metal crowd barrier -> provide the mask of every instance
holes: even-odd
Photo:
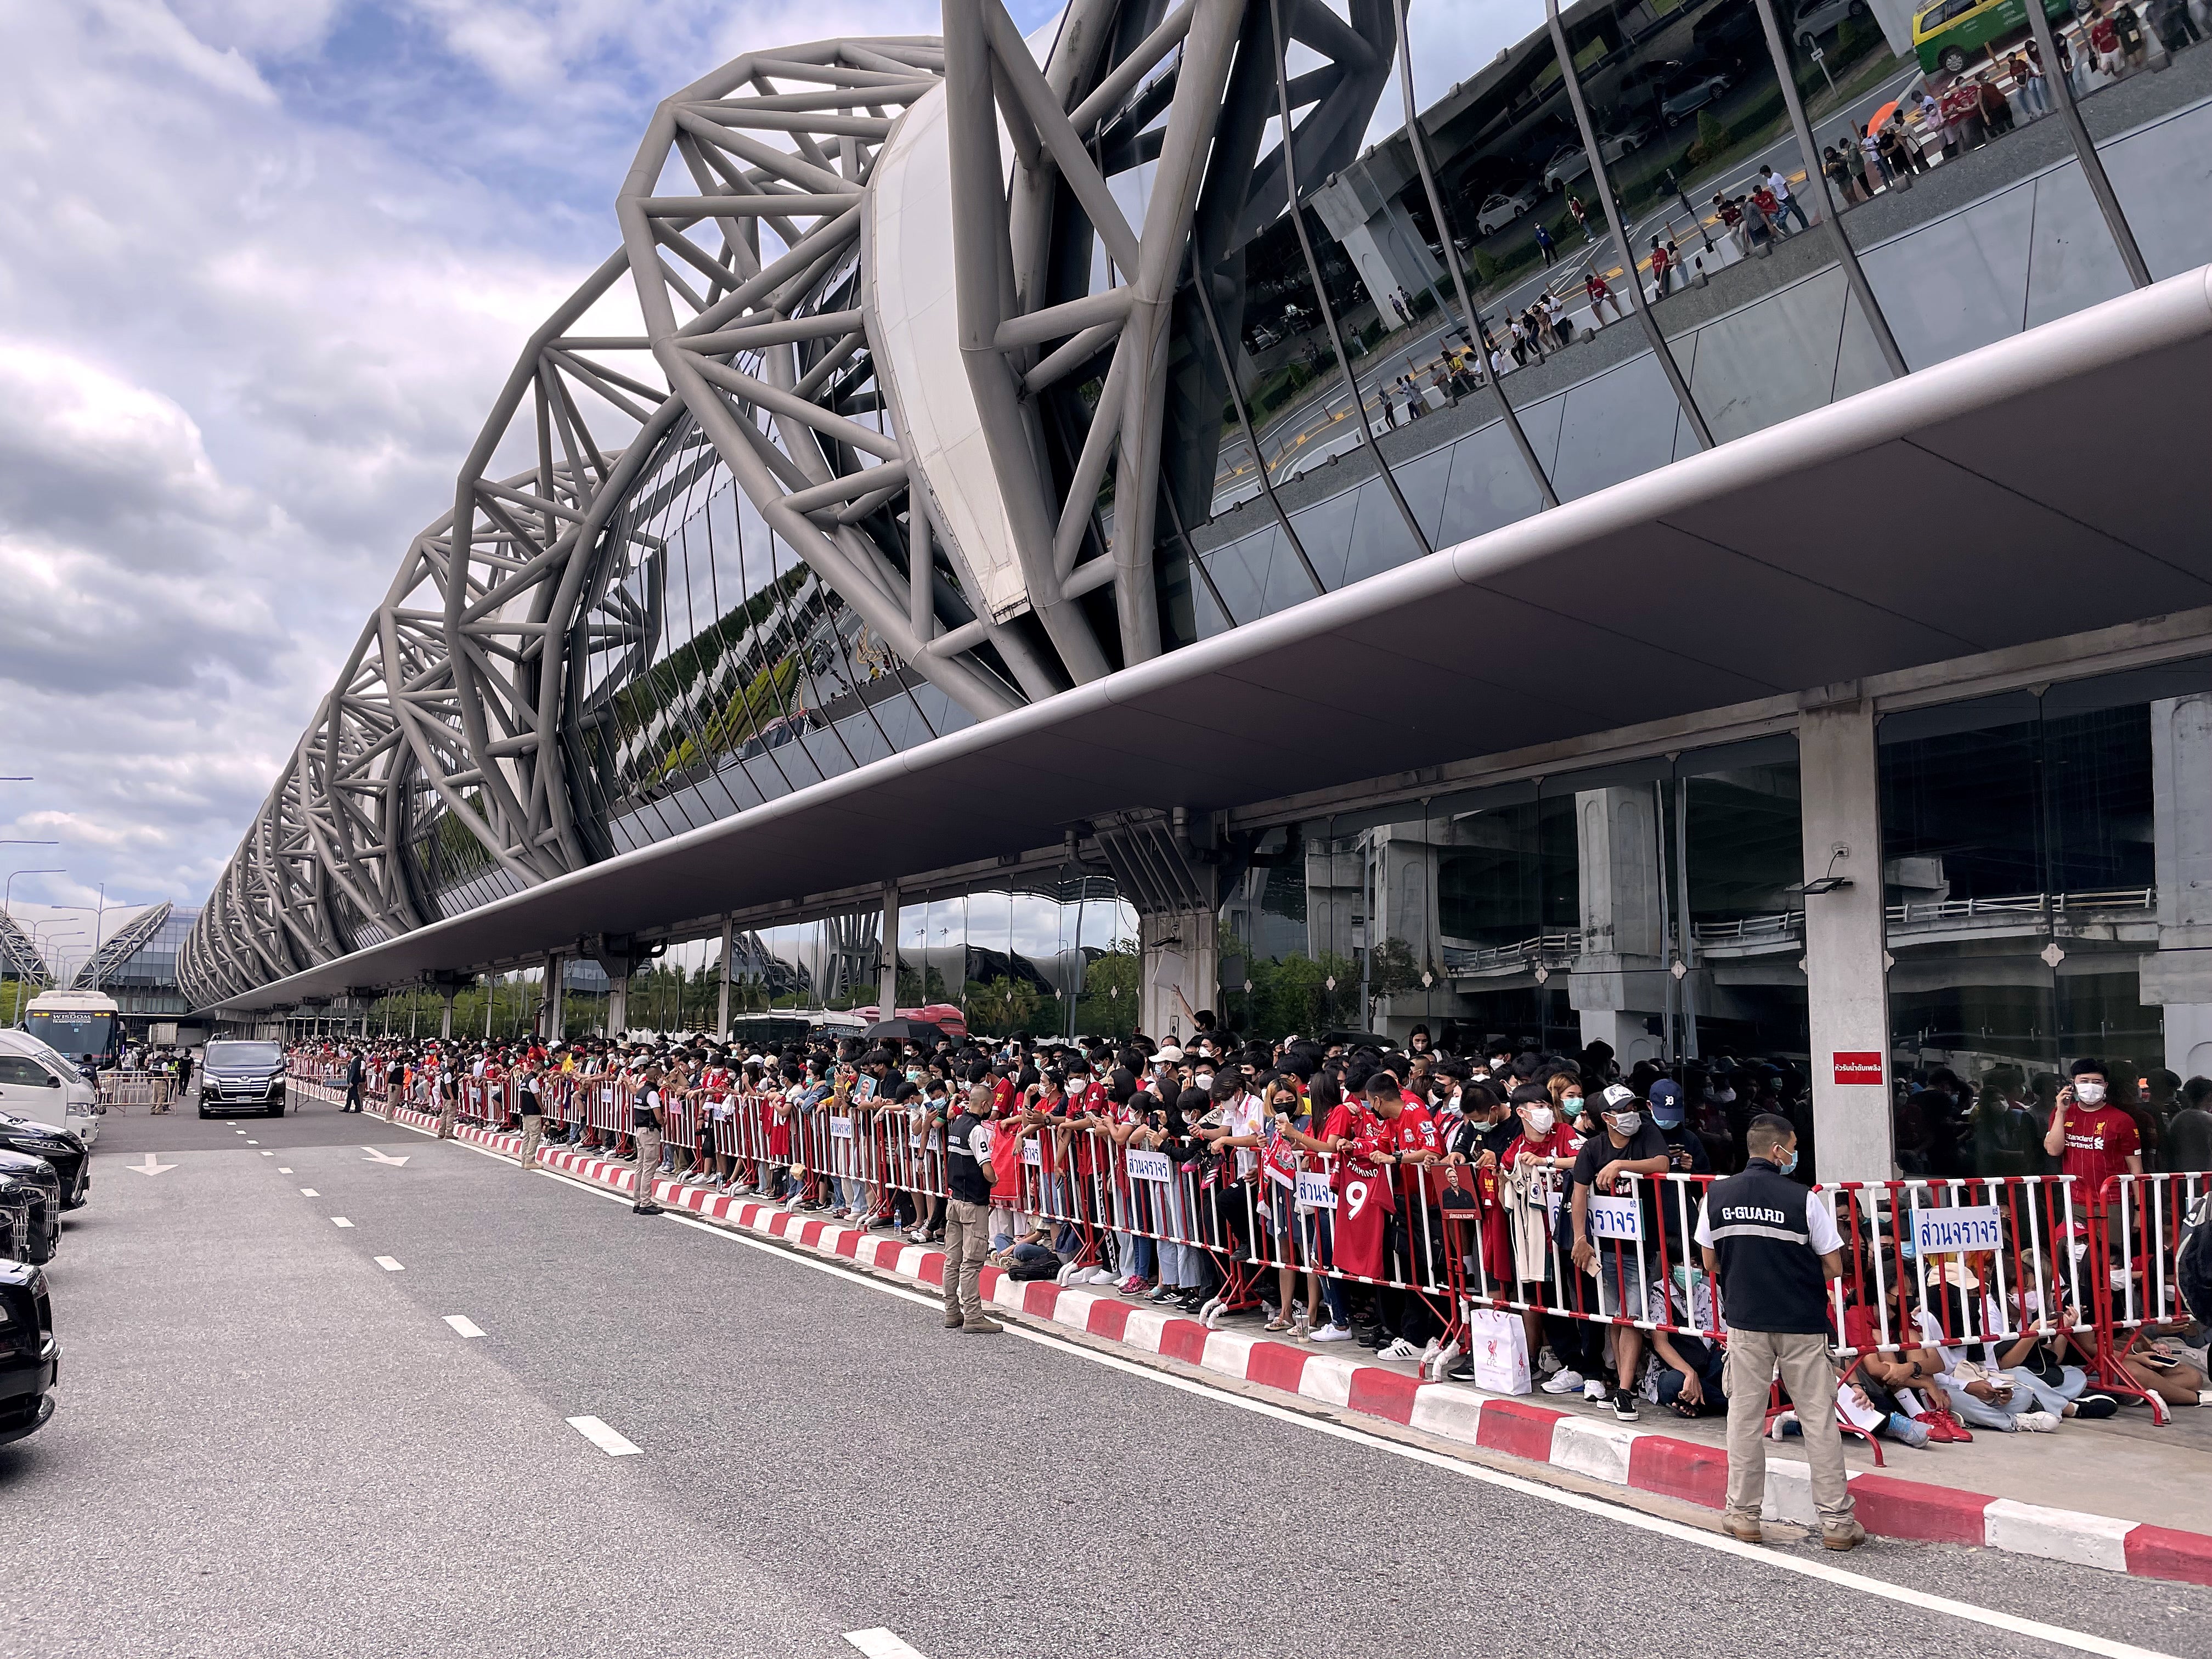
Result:
[[[176,1081],[171,1074],[146,1072],[106,1071],[98,1073],[100,1104],[121,1108],[137,1105],[156,1109],[167,1108],[171,1103]]]

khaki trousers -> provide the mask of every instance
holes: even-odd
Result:
[[[633,1131],[637,1162],[637,1178],[634,1201],[640,1204],[654,1202],[653,1184],[659,1174],[664,1141],[660,1129],[639,1127]]]
[[[441,1100],[438,1115],[436,1139],[452,1139],[456,1121],[458,1102],[455,1098],[447,1097]]]
[[[988,1249],[990,1206],[955,1199],[947,1201],[945,1230],[945,1309],[947,1315],[959,1314],[965,1322],[979,1321],[987,1316],[981,1298],[981,1273]]]
[[[1736,1328],[1729,1334],[1723,1381],[1728,1407],[1728,1476],[1726,1509],[1730,1516],[1756,1520],[1762,1513],[1765,1474],[1765,1415],[1771,1382],[1778,1373],[1800,1419],[1809,1464],[1814,1502],[1823,1527],[1844,1527],[1855,1518],[1835,1409],[1838,1375],[1822,1334],[1759,1332]]]
[[[534,1167],[542,1138],[544,1120],[541,1114],[525,1115],[521,1120],[521,1144],[520,1154],[520,1167],[526,1171]]]

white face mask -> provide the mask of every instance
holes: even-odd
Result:
[[[1524,1124],[1528,1133],[1532,1138],[1541,1139],[1548,1136],[1554,1126],[1555,1115],[1552,1108],[1540,1106],[1531,1106],[1525,1110]]]
[[[1614,1132],[1625,1137],[1633,1137],[1641,1127],[1643,1120],[1640,1112],[1628,1111],[1607,1115],[1606,1121]]]
[[[2106,1085],[2102,1083],[2083,1081],[2076,1084],[2075,1091],[2077,1100],[2086,1105],[2094,1105],[2101,1103],[2106,1097]]]
[[[1194,1086],[1202,1090],[1210,1090],[1213,1079],[1212,1073],[1201,1072],[1194,1075]]]

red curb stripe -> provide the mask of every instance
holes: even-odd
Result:
[[[940,1252],[927,1253],[919,1266],[915,1277],[919,1281],[943,1289],[945,1267],[945,1256]]]
[[[857,1232],[846,1231],[840,1234],[834,1247],[835,1254],[847,1258],[857,1260],[859,1247],[864,1237]]]
[[[1725,1508],[1727,1480],[1726,1448],[1687,1442],[1657,1435],[1642,1435],[1631,1443],[1627,1484],[1631,1488],[1656,1493],[1714,1509]]]
[[[2126,1567],[2129,1574],[2212,1586],[2212,1537],[2145,1523],[2137,1525],[2124,1539]]]
[[[1196,1365],[1202,1357],[1208,1329],[1201,1322],[1186,1319],[1170,1319],[1163,1327],[1158,1352],[1164,1358],[1173,1358]]]
[[[1308,1354],[1304,1351],[1284,1343],[1264,1341],[1255,1343],[1247,1358],[1246,1380],[1297,1393]]]
[[[1118,1341],[1124,1340],[1128,1319],[1133,1310],[1130,1304],[1119,1301],[1102,1299],[1091,1304],[1086,1316],[1085,1328],[1089,1333]]]
[[[1035,1316],[1049,1319],[1055,1307],[1061,1287],[1048,1281],[1034,1281],[1024,1285],[1023,1294],[1023,1312]]]
[[[1877,1474],[1865,1474],[1852,1481],[1850,1487],[1863,1526],[1881,1535],[1926,1541],[1982,1546],[1986,1543],[1984,1512],[1991,1499],[1988,1495],[1942,1488]]]
[[[1347,1405],[1351,1411],[1379,1416],[1403,1425],[1410,1424],[1416,1393],[1420,1379],[1381,1367],[1362,1366],[1354,1369],[1350,1384]]]
[[[1477,1442],[1479,1447],[1546,1463],[1550,1462],[1554,1425],[1566,1413],[1508,1400],[1486,1401],[1479,1419]]]

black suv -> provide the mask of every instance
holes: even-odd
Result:
[[[60,1206],[66,1211],[85,1204],[89,1186],[89,1160],[84,1142],[75,1132],[5,1113],[0,1113],[0,1149],[40,1158],[52,1168],[57,1178]]]
[[[247,1112],[282,1117],[287,1103],[286,1063],[281,1046],[274,1042],[221,1038],[207,1043],[201,1071],[200,1117],[207,1118],[219,1112]]]
[[[58,1381],[59,1346],[54,1335],[47,1285],[39,1267],[19,1261],[0,1261],[0,1444],[22,1439],[47,1424],[56,1407],[50,1391]]]
[[[59,1182],[52,1166],[39,1157],[0,1150],[0,1258],[39,1265],[52,1260],[59,1243],[61,1200]]]

